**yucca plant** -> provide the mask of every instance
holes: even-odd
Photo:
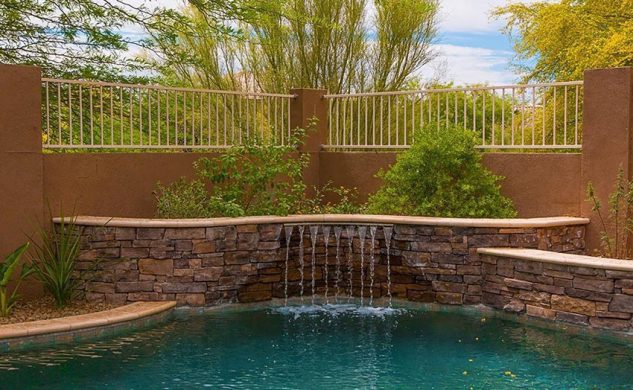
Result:
[[[73,277],[76,262],[79,254],[82,229],[76,226],[74,218],[61,218],[61,222],[49,229],[39,228],[39,240],[33,240],[34,253],[32,257],[32,265],[35,275],[43,284],[45,288],[53,297],[58,308],[65,306],[73,299],[79,280]]]
[[[27,242],[8,255],[0,266],[0,317],[4,317],[8,316],[19,297],[18,292],[19,287],[22,281],[33,272],[32,268],[25,264],[22,267],[20,274],[15,280],[15,284],[10,292],[9,289],[9,285],[12,276],[18,265],[23,254],[29,246],[29,243]]]

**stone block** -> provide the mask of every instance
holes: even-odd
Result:
[[[603,280],[599,279],[575,277],[572,284],[574,288],[592,291],[612,293],[614,289],[614,281],[610,279]]]
[[[120,257],[125,258],[131,259],[144,258],[149,256],[149,248],[135,248],[131,247],[129,248],[121,248]]]
[[[165,231],[165,229],[161,228],[150,228],[144,227],[146,228],[138,228],[137,231],[137,238],[140,239],[158,240],[163,238],[163,235]]]
[[[196,269],[193,274],[194,278],[194,281],[218,281],[223,272],[223,267],[210,267],[208,268],[204,268]]]
[[[177,305],[196,306],[204,306],[206,301],[205,294],[176,294]]]
[[[203,254],[214,253],[216,249],[216,246],[214,241],[204,240],[194,240],[193,243],[193,253],[196,254]]]
[[[533,283],[527,281],[516,279],[508,278],[504,278],[504,284],[509,287],[512,288],[524,290],[532,290],[533,286]]]
[[[588,319],[589,319],[587,315],[580,314],[569,312],[556,312],[556,320],[564,322],[571,323],[579,325],[588,325]]]
[[[115,230],[115,239],[119,241],[124,240],[132,240],[136,239],[136,228],[122,227],[117,227]]]
[[[590,301],[578,298],[571,297],[560,295],[551,295],[551,305],[552,309],[559,311],[586,315],[587,316],[595,316],[596,308],[595,302]],[[613,310],[616,311],[623,311],[621,310]]]
[[[625,319],[607,318],[593,317],[588,320],[592,327],[622,331],[628,331],[631,326],[631,321]]]
[[[180,283],[176,282],[174,283],[162,283],[158,285],[163,293],[203,293],[207,291],[207,287],[206,283],[201,282],[191,283]]]
[[[206,237],[206,228],[165,228],[164,239],[186,240],[203,239]]]
[[[151,292],[154,291],[154,282],[150,281],[145,281],[141,282],[119,282],[115,284],[115,291],[118,293],[147,292]]]
[[[530,304],[526,305],[526,312],[528,316],[530,316],[548,319],[554,319],[556,314],[557,313],[553,310],[539,306],[529,305]]]
[[[629,313],[633,313],[633,296],[629,295],[619,294],[615,294],[609,306],[609,311]]]
[[[172,259],[166,259],[162,260],[154,259],[142,259],[138,261],[139,272],[142,274],[155,275],[173,275],[174,264]]]
[[[446,292],[459,293],[461,294],[466,292],[466,285],[462,283],[456,283],[436,281],[433,281],[432,284],[433,289],[436,291]]]
[[[438,303],[453,305],[459,305],[463,304],[463,296],[461,293],[443,292],[437,292],[435,295]]]

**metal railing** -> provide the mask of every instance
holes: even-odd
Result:
[[[324,95],[328,101],[329,125],[328,144],[323,146],[327,149],[397,149],[410,147],[416,132],[421,129],[441,131],[452,126],[462,127],[476,132],[481,141],[478,147],[485,149],[580,149],[582,144],[582,103],[583,81],[552,83],[472,87],[389,92]]]
[[[290,103],[295,95],[227,91],[84,81],[52,79],[44,78],[42,82],[43,122],[43,147],[49,149],[223,149],[250,139],[255,142],[285,145],[290,135]]]

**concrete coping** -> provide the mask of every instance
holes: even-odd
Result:
[[[633,261],[609,258],[605,258],[588,256],[531,249],[509,248],[480,248],[476,251],[481,255],[486,255],[547,263],[569,266],[585,267],[599,269],[633,272]]]
[[[321,215],[262,216],[231,218],[179,219],[118,218],[112,217],[75,216],[75,224],[85,226],[122,227],[188,228],[193,227],[210,227],[255,224],[281,224],[302,223],[311,224],[390,224],[417,225],[463,227],[518,228],[539,228],[578,225],[585,225],[589,223],[589,218],[565,217],[522,218],[508,219],[478,218],[452,218],[375,215],[351,214],[323,214]],[[62,217],[53,218],[53,222],[57,223],[62,222]]]
[[[34,336],[64,332],[69,332],[89,328],[102,327],[139,319],[147,317],[164,312],[171,309],[176,306],[176,301],[161,301],[159,302],[137,302],[127,305],[104,311],[73,316],[52,319],[10,324],[0,326],[0,340],[12,338]]]

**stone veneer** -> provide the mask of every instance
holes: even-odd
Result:
[[[633,295],[633,261],[597,258],[586,256],[568,256],[535,250],[497,249],[481,249],[480,254],[483,275],[482,290],[482,303],[503,310],[548,319],[553,319],[576,324],[622,331],[632,331]]]
[[[83,240],[77,274],[84,282],[80,287],[88,299],[119,304],[142,300],[177,300],[180,305],[205,306],[227,303],[263,301],[284,296],[284,278],[286,246],[283,230],[284,223],[304,223],[305,294],[311,294],[311,245],[308,224],[325,223],[329,225],[348,225],[392,224],[394,228],[391,255],[391,290],[394,297],[415,301],[451,304],[477,304],[482,302],[482,287],[485,283],[478,248],[493,247],[537,248],[553,251],[580,253],[584,251],[584,233],[587,220],[576,218],[544,218],[517,220],[454,219],[375,216],[344,216],[306,216],[166,221],[78,217],[77,224],[83,227]],[[376,266],[374,297],[385,296],[387,292],[386,249],[381,228],[375,244]],[[299,235],[296,226],[290,242],[289,296],[299,295]],[[325,249],[320,228],[316,248],[316,289],[318,294],[324,294]],[[360,295],[360,243],[357,233],[353,241],[354,295]],[[335,273],[335,247],[332,233],[327,259],[330,278],[329,295],[334,293],[332,277]],[[342,273],[345,277],[349,242],[344,228],[340,246]],[[369,296],[369,273],[370,241],[368,232],[365,244],[365,297]],[[340,285],[343,293],[347,288],[347,278]]]

